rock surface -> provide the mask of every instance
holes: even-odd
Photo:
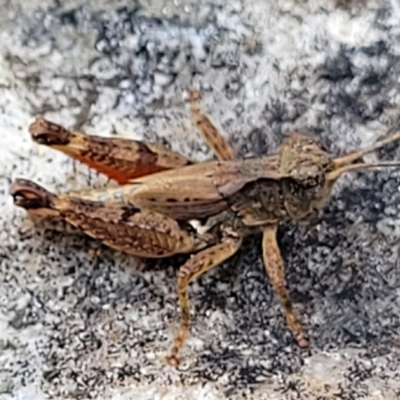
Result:
[[[272,152],[293,129],[317,135],[334,154],[370,144],[398,127],[400,95],[399,78],[400,68],[400,7],[397,1],[294,0],[170,1],[52,0],[0,1],[0,311],[0,399],[133,399],[397,399],[400,395],[400,360],[399,171],[392,169],[359,173],[342,177],[315,230],[309,231],[290,225],[281,228],[279,236],[287,272],[288,287],[311,337],[311,350],[301,351],[294,343],[285,322],[281,306],[266,277],[261,260],[259,237],[246,241],[240,253],[224,265],[208,273],[191,286],[193,321],[192,333],[182,354],[185,360],[178,371],[163,363],[178,324],[176,277],[179,260],[166,260],[140,270],[136,259],[101,247],[101,254],[93,256],[98,243],[72,231],[52,230],[34,226],[23,211],[15,207],[8,193],[12,178],[27,177],[59,192],[107,185],[105,179],[66,157],[32,143],[26,128],[38,114],[66,126],[102,135],[114,135],[170,143],[172,148],[198,161],[212,157],[195,130],[182,94],[189,86],[202,89],[202,106],[224,133],[240,157]],[[379,151],[379,158],[400,159],[399,145]]]

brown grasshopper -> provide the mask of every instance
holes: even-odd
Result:
[[[278,224],[287,219],[299,224],[314,219],[327,201],[335,182],[345,172],[373,167],[400,166],[400,162],[364,163],[361,157],[400,138],[400,132],[365,149],[351,152],[336,158],[327,153],[316,140],[295,132],[284,141],[276,154],[240,160],[234,159],[233,151],[207,117],[200,112],[198,105],[198,92],[191,92],[191,109],[194,121],[218,159],[200,163],[193,163],[183,156],[156,145],[138,141],[90,136],[77,132],[72,132],[39,117],[29,128],[34,141],[63,152],[117,181],[120,187],[56,195],[28,180],[16,179],[10,190],[16,205],[24,208],[31,214],[58,218],[69,223],[112,248],[145,258],[161,258],[184,253],[193,253],[180,269],[178,276],[178,289],[181,314],[180,328],[167,359],[171,365],[179,365],[178,354],[188,334],[190,322],[188,284],[205,272],[225,261],[238,251],[245,235],[262,232],[263,259],[267,273],[285,308],[287,323],[299,346],[307,347],[310,341],[294,312],[292,302],[285,286],[284,266],[276,238]]]

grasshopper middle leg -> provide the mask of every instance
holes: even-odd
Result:
[[[178,285],[179,299],[181,311],[181,323],[179,331],[174,340],[174,343],[169,356],[167,358],[168,364],[175,366],[179,364],[178,354],[188,334],[190,326],[189,300],[188,289],[188,285],[199,276],[210,269],[217,266],[232,256],[239,248],[242,242],[242,237],[235,237],[229,236],[220,243],[214,246],[204,250],[193,256],[180,268],[179,272]]]
[[[294,313],[292,301],[285,287],[285,278],[283,262],[276,238],[277,225],[273,225],[264,227],[263,232],[263,257],[266,270],[273,286],[277,292],[281,299],[286,312],[286,317],[289,328],[292,331],[299,346],[303,348],[308,347],[309,343],[308,337]]]

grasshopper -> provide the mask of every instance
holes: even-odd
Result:
[[[193,120],[218,159],[195,164],[185,157],[155,144],[118,138],[107,138],[71,131],[40,117],[28,129],[35,142],[62,152],[84,163],[119,183],[118,187],[61,194],[54,194],[33,182],[23,179],[16,179],[9,189],[16,205],[25,208],[30,214],[61,219],[112,248],[145,258],[163,258],[178,254],[189,254],[188,259],[178,272],[178,291],[181,317],[180,326],[167,359],[169,365],[176,366],[180,363],[179,353],[190,330],[190,317],[188,287],[190,283],[205,272],[227,260],[236,253],[247,235],[262,233],[262,248],[264,265],[271,282],[282,302],[285,310],[287,324],[299,346],[303,349],[309,345],[309,339],[294,311],[292,302],[286,287],[284,266],[276,236],[278,225],[287,220],[297,223],[306,223],[315,219],[328,200],[334,184],[343,173],[374,167],[400,166],[400,161],[365,163],[362,156],[400,139],[400,131],[365,149],[350,152],[340,157],[331,156],[317,140],[296,132],[286,138],[276,153],[255,158],[235,159],[233,150],[207,116],[200,111],[198,102],[200,94],[192,90],[190,99]]]

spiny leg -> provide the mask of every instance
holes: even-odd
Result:
[[[232,160],[235,158],[233,150],[220,133],[217,129],[212,123],[207,116],[200,111],[198,103],[200,96],[199,92],[195,91],[190,91],[191,110],[193,119],[203,136],[207,143],[213,151],[219,160]]]
[[[263,257],[265,268],[273,286],[282,300],[285,309],[287,322],[290,329],[294,334],[298,345],[303,348],[308,347],[309,343],[308,337],[294,313],[292,302],[285,286],[285,277],[283,261],[280,252],[276,237],[277,226],[275,225],[265,226],[263,230]]]
[[[29,130],[33,140],[40,144],[45,145],[62,152],[115,180],[120,184],[124,184],[135,178],[166,170],[178,168],[190,164],[189,160],[180,154],[170,151],[159,145],[120,138],[109,138],[85,134],[80,132],[72,132],[59,125],[38,117],[35,122],[30,125]]]
[[[131,208],[108,207],[99,202],[83,200],[77,197],[67,195],[56,195],[31,181],[18,178],[11,187],[10,192],[14,199],[15,204],[25,209],[31,214],[38,216],[49,217],[64,221],[82,230],[85,234],[98,240],[111,248],[141,257],[152,258],[164,258],[175,254],[192,252],[195,247],[195,238],[186,231],[181,229],[176,221],[159,213]]]
[[[230,237],[224,239],[221,243],[202,251],[190,258],[179,270],[178,286],[179,298],[181,313],[181,322],[179,331],[174,340],[174,343],[169,356],[167,358],[168,363],[173,366],[177,366],[179,362],[178,354],[188,334],[190,326],[189,298],[188,291],[188,285],[199,276],[210,269],[217,266],[232,256],[239,248],[242,242],[242,237]]]

